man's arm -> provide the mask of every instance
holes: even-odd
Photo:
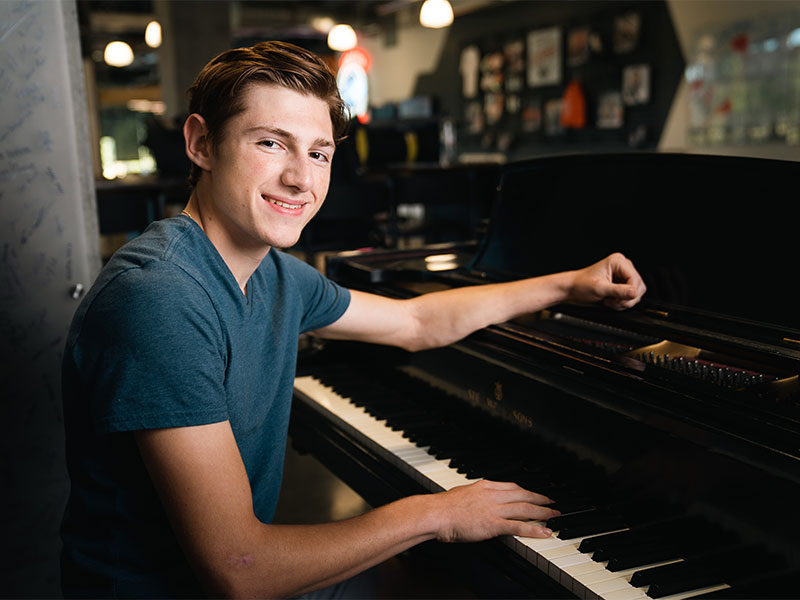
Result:
[[[316,332],[320,337],[335,339],[351,339],[398,346],[410,350],[416,350],[442,346],[458,341],[478,329],[565,302],[592,303],[601,301],[611,308],[618,310],[629,308],[638,303],[645,291],[645,285],[631,262],[621,254],[617,253],[583,269],[505,283],[473,286],[426,294],[407,300],[397,300],[355,291],[351,292],[351,303],[344,315],[334,323]]]
[[[527,521],[547,519],[559,513],[542,505],[550,500],[512,484],[483,481],[437,494],[409,497],[345,521],[316,525],[274,525],[261,523],[254,514],[248,478],[228,421],[209,425],[141,431],[135,434],[140,451],[180,542],[193,568],[212,594],[230,597],[289,597],[334,584],[372,566],[420,542],[434,538],[443,541],[477,541],[505,534],[544,538],[551,533],[541,525]]]

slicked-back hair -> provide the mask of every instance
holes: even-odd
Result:
[[[215,148],[221,139],[225,125],[229,119],[244,110],[244,92],[248,86],[257,83],[273,84],[316,97],[326,102],[329,107],[334,139],[337,144],[343,139],[348,122],[347,109],[339,93],[335,76],[319,56],[298,46],[286,42],[270,41],[256,44],[250,47],[227,50],[214,58],[201,70],[188,92],[190,113],[197,113],[203,117],[207,126],[207,137],[211,147]],[[198,166],[192,163],[188,180],[192,187],[196,186],[202,172]]]

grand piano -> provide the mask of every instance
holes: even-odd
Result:
[[[585,266],[616,250],[633,259],[649,290],[636,308],[618,313],[599,306],[563,305],[481,330],[450,347],[415,353],[355,343],[309,340],[299,359],[291,427],[292,438],[300,449],[313,453],[374,506],[411,493],[435,492],[482,478],[513,481],[553,498],[562,515],[547,522],[555,533],[550,539],[501,538],[478,544],[426,544],[432,563],[455,567],[478,597],[569,597],[631,600],[653,598],[800,598],[800,321],[794,275],[799,207],[795,199],[800,163],[733,157],[644,153],[547,157],[509,164],[501,170],[490,226],[482,240],[405,250],[342,253],[328,261],[328,275],[346,286],[402,299],[435,290],[514,279]]]

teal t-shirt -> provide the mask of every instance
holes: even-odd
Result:
[[[246,297],[206,234],[190,219],[182,216],[157,222],[112,257],[77,310],[66,343],[62,377],[67,441],[67,460],[72,486],[62,529],[64,590],[66,595],[137,596],[196,596],[200,590],[182,554],[139,455],[131,432],[143,429],[190,426],[229,421],[249,477],[256,517],[270,523],[279,496],[299,333],[323,327],[337,320],[349,306],[349,292],[325,278],[314,267],[272,248],[248,282]]]

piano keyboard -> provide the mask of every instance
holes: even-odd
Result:
[[[397,431],[338,393],[312,376],[302,376],[295,379],[295,400],[304,403],[380,456],[431,492],[439,492],[476,481],[450,466],[450,460],[437,458],[428,452],[429,447],[419,447],[404,436],[402,431]],[[587,536],[561,540],[557,533],[546,539],[505,536],[502,541],[519,555],[580,598],[614,600],[629,600],[648,599],[648,587],[631,585],[633,573],[646,569],[679,562],[675,560],[661,562],[613,572],[607,568],[607,563],[593,560],[591,553],[578,551],[580,544]],[[670,600],[682,600],[729,588],[728,584],[718,584],[661,597]]]

